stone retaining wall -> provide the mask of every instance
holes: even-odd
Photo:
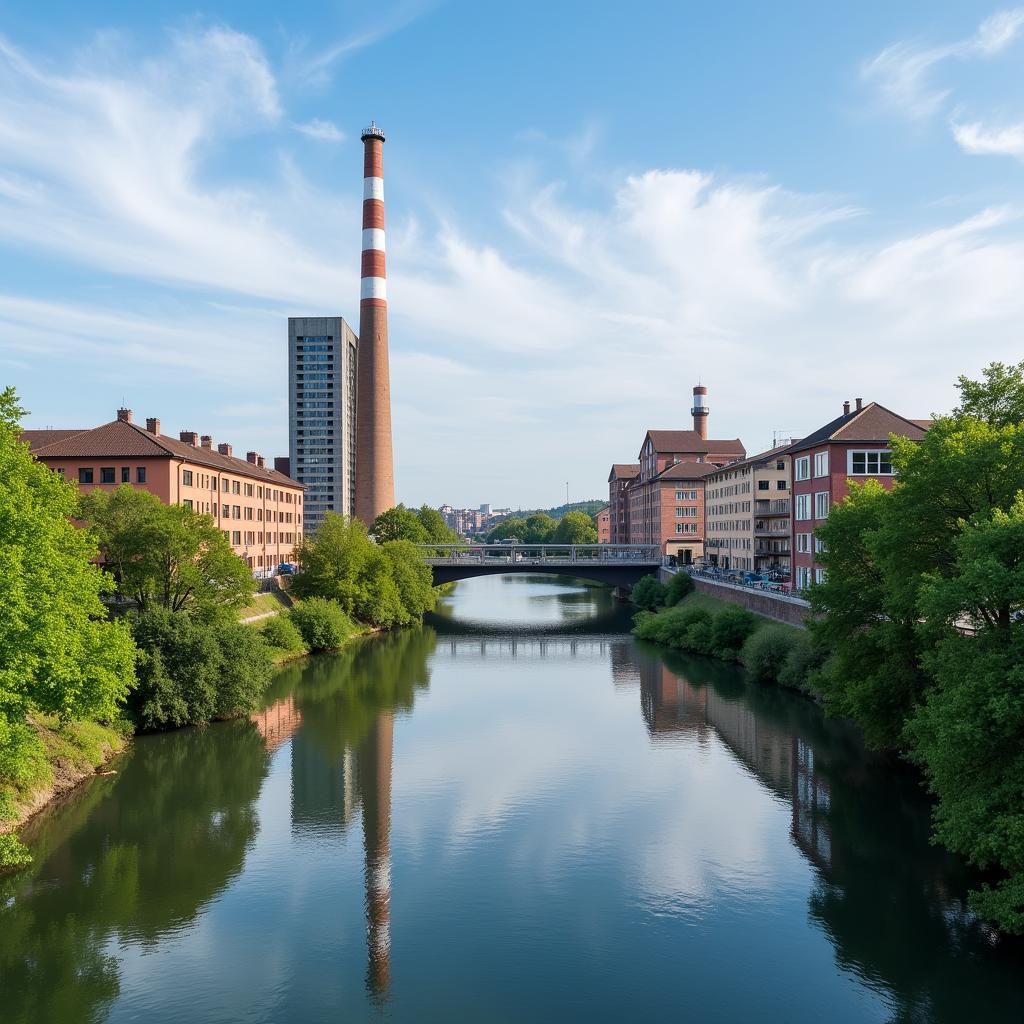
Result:
[[[802,599],[788,595],[756,590],[751,588],[713,580],[699,576],[693,576],[697,592],[736,604],[758,614],[782,622],[803,628],[807,617],[811,614],[808,602]],[[662,582],[667,582],[672,574],[671,570],[661,569],[660,576]]]

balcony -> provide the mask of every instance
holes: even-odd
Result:
[[[790,555],[790,545],[788,540],[771,545],[758,545],[754,550],[755,557],[763,557],[781,555]]]
[[[775,499],[771,500],[763,499],[755,500],[754,505],[754,511],[757,516],[788,516],[790,513],[790,500],[788,499]]]
[[[788,540],[790,533],[789,529],[779,529],[777,523],[769,524],[761,522],[755,521],[753,533],[755,537],[774,539],[783,539]]]

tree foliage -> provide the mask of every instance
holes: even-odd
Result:
[[[336,602],[346,614],[357,621],[385,628],[407,624],[419,618],[424,611],[433,607],[435,599],[429,567],[410,541],[400,540],[377,544],[369,538],[366,528],[359,520],[327,513],[315,536],[305,538],[298,552],[300,571],[292,580],[292,590],[299,598],[322,597]]]
[[[159,607],[174,611],[206,611],[216,608],[238,608],[249,602],[256,588],[248,564],[234,552],[228,540],[210,516],[196,512],[183,505],[165,505],[156,495],[124,485],[108,493],[97,489],[82,497],[82,516],[94,526],[106,567],[114,574],[120,592],[134,599],[141,610]]]
[[[144,730],[166,729],[244,714],[256,708],[269,681],[272,667],[267,647],[258,631],[221,616],[208,621],[186,614],[176,614],[163,607],[153,607],[139,615],[134,624],[135,639],[139,648],[138,686],[129,699],[129,711],[137,725]]]
[[[113,590],[113,580],[92,561],[97,553],[95,536],[71,522],[78,512],[77,489],[31,456],[28,446],[19,439],[21,410],[13,388],[0,392],[0,580],[0,772],[13,781],[39,759],[40,746],[25,717],[35,712],[53,713],[64,719],[114,719],[133,681],[135,653],[128,629],[121,623],[110,621],[100,596]]]
[[[338,603],[324,598],[313,597],[304,601],[289,613],[290,621],[298,630],[302,641],[309,650],[315,652],[340,649],[355,631],[355,627]]]
[[[634,585],[630,594],[631,601],[640,608],[646,611],[653,611],[663,606],[665,602],[665,586],[653,575],[643,577]]]
[[[552,537],[553,543],[574,544],[597,544],[597,532],[592,518],[581,511],[570,511],[565,514],[558,523]]]

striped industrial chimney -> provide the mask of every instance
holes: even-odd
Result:
[[[364,145],[364,185],[360,317],[357,365],[355,515],[369,526],[380,513],[394,506],[394,488],[388,344],[382,149],[385,139],[382,130],[373,122],[360,135]]]
[[[707,401],[708,390],[706,386],[698,385],[693,387],[693,404],[691,410],[693,421],[693,430],[703,439],[707,439],[707,419],[709,412]]]

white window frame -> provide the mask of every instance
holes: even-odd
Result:
[[[824,541],[815,535],[814,540],[814,552],[819,553],[827,551],[827,547]]]
[[[892,454],[891,449],[882,448],[880,449],[863,449],[849,450],[847,454],[847,472],[849,477],[886,477],[895,475],[891,460]],[[890,471],[886,474],[880,471],[872,472],[867,469],[867,458],[871,455],[879,456],[878,462],[881,463],[881,456],[886,454],[889,458]],[[861,473],[854,472],[853,463],[855,455],[865,455],[865,471]]]
[[[796,495],[794,501],[794,519],[797,521],[811,521],[811,495],[807,493]]]
[[[826,579],[826,569],[817,566],[814,571],[815,583],[820,584],[824,583]]]
[[[814,518],[817,520],[822,520],[828,517],[830,505],[830,493],[827,491],[819,491],[814,493]]]
[[[807,533],[796,533],[796,549],[798,553],[810,553],[811,546],[810,541],[811,534]]]
[[[814,476],[817,478],[829,476],[829,452],[826,450],[822,452],[815,453],[814,458]]]
[[[809,480],[811,471],[810,464],[810,456],[804,456],[794,460],[794,480],[801,481]]]
[[[811,571],[809,567],[805,566],[796,566],[795,583],[797,590],[807,590],[810,584]]]

